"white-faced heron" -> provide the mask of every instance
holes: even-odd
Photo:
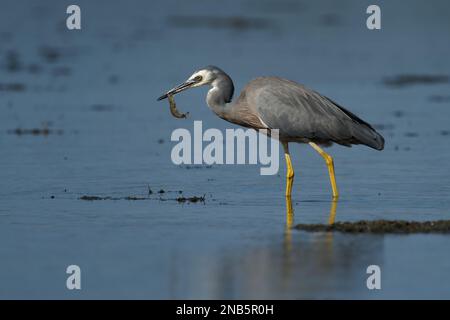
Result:
[[[279,129],[279,139],[283,146],[287,167],[287,173],[286,196],[290,197],[292,189],[294,174],[288,147],[289,142],[307,143],[312,147],[325,159],[329,173],[334,200],[339,196],[335,178],[333,159],[318,145],[327,146],[335,143],[349,147],[354,144],[362,144],[381,151],[384,147],[384,139],[372,126],[330,99],[302,85],[286,79],[275,77],[259,77],[249,82],[236,100],[232,101],[234,90],[233,82],[229,76],[219,68],[214,66],[208,66],[193,73],[185,82],[169,91],[157,100],[161,100],[187,89],[206,85],[210,85],[206,100],[207,104],[220,118],[239,125],[257,130],[264,129]]]

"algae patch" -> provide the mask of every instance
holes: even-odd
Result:
[[[322,232],[335,231],[345,233],[366,233],[383,234],[387,233],[398,234],[423,233],[450,233],[450,220],[424,221],[425,222],[396,220],[375,220],[371,221],[363,220],[362,221],[350,222],[338,222],[332,225],[326,224],[299,224],[294,227],[295,229],[313,232]]]

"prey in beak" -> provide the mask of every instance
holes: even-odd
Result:
[[[161,96],[157,99],[159,101],[168,98],[168,96],[171,96],[190,88],[191,87],[201,81],[201,78],[196,77],[196,78],[189,80],[173,88],[163,95]]]

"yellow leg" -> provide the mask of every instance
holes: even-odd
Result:
[[[335,221],[336,214],[337,202],[336,200],[333,200],[331,204],[329,218],[329,224],[330,226],[334,225]]]
[[[284,237],[285,243],[284,241],[284,246],[287,252],[291,251],[292,247],[292,228],[294,224],[294,215],[291,198],[290,196],[286,196],[286,228]]]
[[[291,196],[292,188],[294,177],[294,172],[291,161],[289,152],[288,143],[283,142],[283,146],[285,154],[286,166],[287,166],[286,177],[286,196],[289,197]]]
[[[312,147],[324,158],[328,168],[333,195],[333,199],[338,199],[339,195],[336,182],[334,169],[333,158],[324,151],[316,144],[312,142],[309,142],[310,146]]]
[[[294,215],[291,197],[290,196],[286,196],[286,226],[289,231],[292,227],[294,223]]]

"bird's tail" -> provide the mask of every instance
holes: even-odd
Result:
[[[385,142],[384,137],[380,134],[372,127],[364,124],[355,124],[355,127],[353,131],[353,136],[357,143],[366,145],[374,149],[379,150],[383,150]]]
[[[351,126],[352,138],[349,144],[363,144],[368,146],[377,150],[383,150],[385,141],[382,135],[377,132],[370,124],[364,121],[348,110],[339,105],[331,99],[326,98],[349,117],[352,121],[352,128]]]

